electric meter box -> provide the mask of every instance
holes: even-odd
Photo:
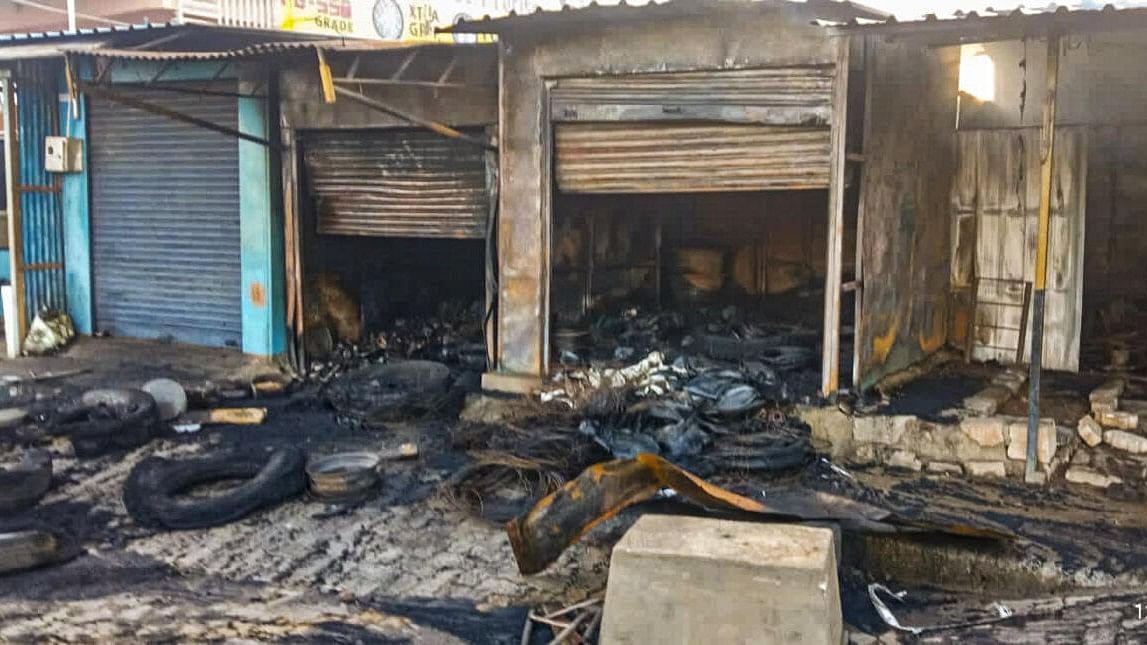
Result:
[[[44,162],[46,171],[59,173],[78,172],[83,171],[83,141],[76,138],[53,136],[45,137]]]

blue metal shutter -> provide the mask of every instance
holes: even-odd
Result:
[[[238,139],[107,101],[92,99],[90,118],[92,269],[95,327],[117,336],[147,338],[170,337],[181,342],[217,346],[240,346],[241,336],[240,212]],[[204,96],[167,92],[132,90],[132,96],[237,129],[238,105],[235,97]]]

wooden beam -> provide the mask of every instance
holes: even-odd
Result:
[[[336,95],[332,72],[324,53],[321,48],[316,48],[322,93],[325,103],[332,104],[336,102]]]
[[[4,153],[7,172],[8,232],[11,272],[11,284],[16,305],[16,326],[19,345],[25,336],[28,328],[26,295],[24,289],[22,219],[20,182],[21,182],[16,95],[11,77],[0,77],[0,92],[2,92],[3,114],[6,136],[4,140]]]
[[[844,201],[846,149],[846,131],[849,60],[849,38],[836,38],[837,51],[833,90],[833,104],[832,109],[828,230],[823,332],[823,345],[821,385],[822,393],[827,396],[837,392],[839,385],[840,316],[844,225]]]
[[[457,139],[490,150],[497,149],[494,145],[481,139],[470,136],[451,127],[433,120],[424,118],[394,107],[360,93],[341,86],[334,86],[334,90],[338,94],[381,112],[399,118],[412,124],[425,128],[448,138]]]
[[[1032,302],[1031,358],[1029,368],[1029,410],[1025,472],[1025,480],[1030,480],[1035,474],[1037,462],[1037,449],[1040,414],[1040,382],[1044,328],[1047,268],[1054,159],[1055,122],[1057,103],[1057,90],[1061,43],[1060,34],[1049,34],[1047,38],[1046,93],[1043,108],[1043,118],[1041,135],[1039,212],[1034,283]]]
[[[863,306],[865,273],[864,262],[865,249],[864,242],[866,218],[865,200],[868,190],[864,170],[862,166],[858,174],[859,190],[854,256],[855,260],[854,272],[856,284],[854,295],[853,363],[852,378],[854,389],[859,390],[863,377],[861,361],[863,330],[865,323]],[[872,87],[876,57],[870,54],[870,40],[863,37],[864,93],[862,136],[862,142],[870,141],[873,120],[872,107]]]

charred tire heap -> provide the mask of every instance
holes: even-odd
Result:
[[[301,494],[306,489],[305,457],[298,448],[288,447],[268,452],[261,450],[224,452],[205,457],[177,461],[156,457],[146,459],[134,467],[125,484],[123,500],[130,515],[142,525],[159,528],[180,529],[204,528],[233,522],[257,510],[274,505]],[[223,480],[248,480],[240,484],[206,496],[182,495],[193,487]]]
[[[367,367],[341,376],[328,387],[327,398],[330,404],[343,415],[365,422],[385,422],[405,417],[426,415],[441,412],[450,405],[452,380],[450,369],[443,364],[430,361],[413,360]]]
[[[128,389],[102,389],[85,392],[80,406],[65,410],[55,418],[53,432],[71,439],[77,458],[95,457],[118,450],[132,449],[145,443],[151,439],[158,427],[160,419],[156,402],[152,396],[143,391]]]
[[[41,450],[31,450],[26,453],[21,463],[11,469],[0,469],[0,514],[23,510],[35,505],[48,491],[52,480],[52,460],[50,454]]]

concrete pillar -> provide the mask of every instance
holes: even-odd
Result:
[[[601,635],[601,644],[656,643],[660,644],[815,643],[838,645],[842,642],[842,622],[833,529],[795,525],[753,523],[675,516],[643,516],[613,550]]]

